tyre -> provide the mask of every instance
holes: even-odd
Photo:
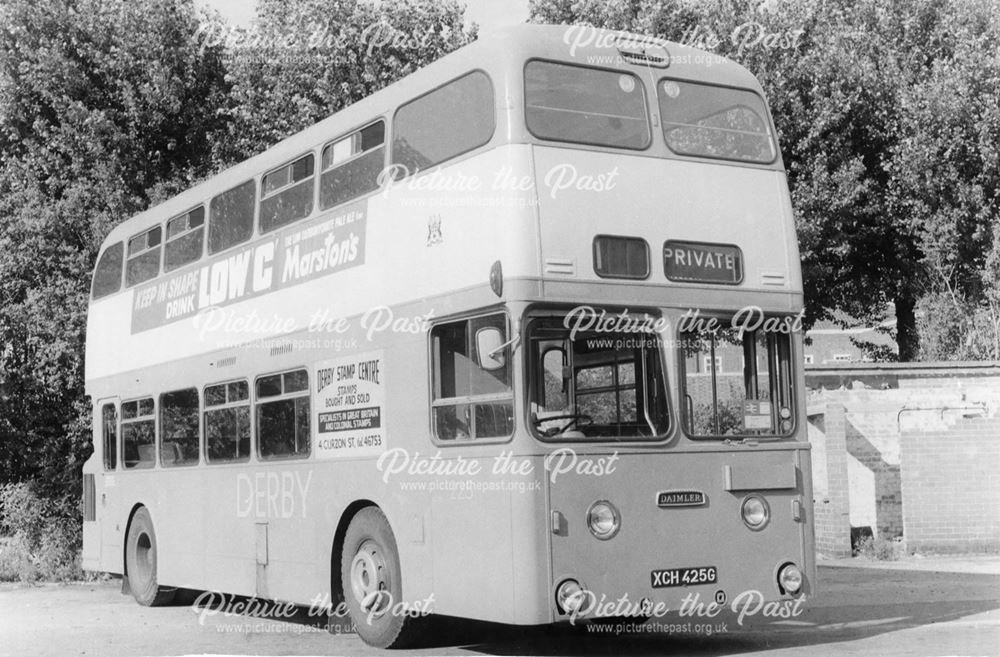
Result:
[[[126,570],[130,589],[136,601],[143,606],[159,606],[168,604],[173,599],[176,589],[157,585],[157,550],[156,537],[151,518],[147,510],[142,506],[136,512],[130,525],[126,542]]]
[[[399,613],[401,597],[401,576],[397,546],[393,533],[383,512],[378,507],[366,507],[358,512],[351,521],[345,536],[341,562],[341,581],[348,612],[359,636],[369,645],[380,648],[399,647],[405,644],[412,638],[415,619]]]

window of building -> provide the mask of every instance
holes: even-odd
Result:
[[[506,337],[507,327],[505,314],[493,315],[437,325],[432,329],[433,387],[432,414],[436,436],[442,440],[459,440],[506,437],[513,432],[513,400],[509,362],[489,371],[480,366],[480,355],[477,349],[477,332],[490,327],[500,329]]]
[[[384,144],[385,132],[385,122],[380,120],[372,124],[325,146],[322,153],[322,173],[320,181],[320,209],[331,208],[378,189],[379,184],[379,175],[384,168],[385,152]]]
[[[123,464],[125,469],[142,468],[152,468],[155,463],[155,426],[154,403],[153,398],[146,398],[121,403],[122,415],[121,429],[123,449]]]
[[[310,454],[310,402],[307,370],[302,369],[293,371],[261,377],[256,380],[256,428],[260,458],[304,458]]]
[[[160,427],[161,431],[160,460],[162,466],[173,466],[197,464],[199,460],[199,412],[200,414],[198,389],[191,388],[163,394],[160,399]]]
[[[118,242],[106,248],[99,259],[94,276],[92,294],[93,298],[97,299],[118,291],[121,286],[124,249],[122,243]]]
[[[712,364],[713,358],[706,356],[703,360],[703,369],[702,371],[707,373],[712,371]],[[723,373],[722,361],[722,357],[717,355],[714,359],[715,366],[714,369],[716,373]],[[745,357],[743,363],[745,368]]]
[[[247,240],[251,237],[253,229],[256,181],[250,180],[213,198],[210,204],[209,231],[209,253],[216,253]]]
[[[104,469],[107,471],[113,471],[117,469],[118,423],[117,410],[114,404],[105,404],[102,408],[102,446]]]
[[[645,149],[650,143],[650,129],[644,86],[639,78],[630,73],[536,60],[528,63],[525,68],[525,118],[529,131],[537,137],[548,140],[634,149]]]
[[[206,454],[209,463],[242,462],[249,460],[250,452],[250,408],[248,384],[245,380],[206,387],[204,419],[206,438]]]
[[[314,193],[314,154],[308,154],[266,175],[262,179],[261,193],[260,224],[260,232],[268,232],[307,216],[312,212]]]
[[[166,240],[164,248],[164,271],[170,271],[197,260],[202,256],[204,236],[204,206],[199,206],[184,214],[169,220],[166,225]]]
[[[156,226],[128,240],[128,258],[126,268],[126,286],[132,286],[156,277],[159,273],[160,267],[160,249],[162,230],[160,226]]]
[[[495,108],[493,85],[484,72],[476,71],[452,81],[402,106],[395,114],[392,151],[392,162],[405,168],[405,174],[409,175],[434,166],[489,142],[495,130]]]

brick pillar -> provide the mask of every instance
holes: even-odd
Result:
[[[825,498],[815,500],[814,507],[817,551],[823,555],[839,558],[851,557],[847,444],[846,446],[846,422],[845,407],[839,403],[827,402],[824,421],[828,487],[828,493]]]

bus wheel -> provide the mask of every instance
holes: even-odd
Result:
[[[381,648],[398,647],[406,642],[404,627],[411,629],[413,620],[401,612],[401,574],[396,543],[391,529],[382,511],[376,507],[366,507],[358,512],[351,521],[345,536],[341,562],[341,573],[344,596],[351,619],[359,636],[369,645]]]
[[[126,566],[130,589],[137,602],[144,606],[158,606],[167,604],[173,599],[176,589],[172,588],[160,587],[157,582],[157,553],[156,538],[151,519],[146,508],[142,507],[136,511],[130,526],[126,543]]]

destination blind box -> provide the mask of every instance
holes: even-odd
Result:
[[[743,279],[743,259],[741,249],[736,245],[670,240],[664,243],[663,251],[664,273],[669,280],[677,282],[695,282],[732,285],[740,284]]]

